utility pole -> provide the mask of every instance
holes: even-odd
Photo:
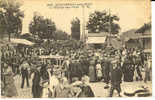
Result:
[[[82,5],[82,16],[83,20],[82,27],[82,41],[85,42],[85,7],[86,6]]]
[[[108,40],[109,44],[108,42],[108,46],[111,46],[111,15],[110,8],[108,12],[109,12],[109,28],[108,32],[109,30]]]
[[[3,15],[5,22],[7,26],[7,29],[9,27],[9,23],[6,18],[7,17]],[[11,35],[10,37],[11,33],[7,33],[9,34],[9,43],[10,41]],[[9,7],[8,1],[6,0],[6,5]],[[7,30],[7,32],[8,32],[8,31]]]

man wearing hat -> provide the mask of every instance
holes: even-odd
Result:
[[[41,73],[40,72],[41,66],[39,65],[37,65],[35,71],[34,69],[34,73],[32,81],[32,92],[33,98],[39,98],[41,95],[41,89],[42,91],[40,84],[41,79],[40,76],[41,78]]]
[[[108,62],[108,58],[106,54],[104,55],[104,59],[103,59],[101,64],[102,68],[102,70],[104,81],[106,84],[105,88],[109,88],[108,83],[109,85],[110,78],[110,73],[109,75],[110,71],[111,64],[109,60]]]
[[[144,65],[145,69],[145,75],[144,82],[147,83],[145,82],[150,81],[151,77],[150,78],[151,73],[150,75],[152,67],[152,58],[148,57],[147,58],[145,62],[145,67]]]
[[[65,73],[65,76],[68,78],[70,78],[70,74],[69,70],[70,62],[69,57],[66,57],[62,65],[64,69]]]
[[[29,63],[28,65],[27,61],[23,61],[22,65],[21,66],[22,82],[21,87],[22,89],[24,86],[25,80],[26,78],[27,86],[28,88],[29,86],[29,80],[28,75],[29,77],[28,67],[29,69]]]
[[[111,77],[110,75],[111,79],[111,82],[110,95],[108,96],[112,97],[113,95],[113,91],[116,90],[117,90],[119,98],[121,95],[120,94],[121,90],[121,86],[120,85],[122,81],[121,78],[122,80],[122,71],[120,65],[118,64],[118,60],[116,59],[115,58],[112,62],[112,67],[110,69]]]
[[[89,71],[89,63],[88,59],[84,56],[82,56],[80,60],[81,67],[83,71],[82,70],[82,75],[88,75]]]

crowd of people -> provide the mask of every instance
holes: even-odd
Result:
[[[8,97],[13,97],[18,95],[18,92],[15,86],[14,81],[14,77],[21,74],[22,79],[21,88],[24,88],[24,84],[26,79],[27,87],[31,87],[29,82],[32,78],[32,94],[33,98],[53,98],[84,97],[95,97],[94,92],[89,84],[89,83],[94,82],[102,82],[106,83],[105,89],[110,87],[110,91],[109,96],[112,97],[114,92],[112,91],[117,90],[119,96],[121,96],[121,83],[124,82],[142,81],[146,82],[151,80],[151,75],[152,69],[151,60],[150,56],[145,55],[143,51],[138,49],[129,49],[125,48],[118,50],[113,48],[109,50],[103,49],[86,49],[82,48],[76,49],[71,48],[55,49],[49,48],[51,49],[46,49],[39,47],[40,48],[32,47],[24,47],[21,49],[7,45],[7,46],[2,47],[1,51],[2,53],[2,57],[1,72],[2,94]],[[41,58],[41,56],[46,56],[53,55],[59,58]],[[141,74],[145,71],[145,76]]]

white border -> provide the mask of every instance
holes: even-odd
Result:
[[[155,24],[155,2],[152,2],[152,92],[153,93],[152,96],[155,97],[155,78],[154,80],[155,76],[155,73],[154,74],[153,72],[155,72],[155,68],[154,66],[153,68],[154,65],[155,67],[155,51],[154,53],[155,48],[155,44],[154,46],[155,40],[155,33],[154,35],[155,31],[155,28],[154,30]],[[153,12],[154,12],[154,13],[153,14]]]
[[[152,84],[153,82],[152,87],[152,93],[153,91],[152,97],[146,98],[140,98],[136,97],[130,98],[132,97],[128,98],[106,98],[108,97],[102,98],[63,98],[63,99],[64,100],[73,100],[77,99],[84,100],[91,100],[89,99],[98,100],[117,100],[115,99],[120,100],[125,100],[123,99],[130,100],[138,100],[136,99],[141,100],[155,100],[155,89],[154,91],[155,87],[155,78],[154,80],[155,76],[155,73],[151,73],[154,75],[152,75],[153,79],[152,77]],[[152,64],[153,62],[152,66],[155,66],[155,44],[153,47],[153,45],[155,42],[155,2],[152,2]],[[47,100],[51,100],[53,98],[46,98],[48,99],[41,98],[40,99]],[[155,72],[155,67],[152,67],[152,71]],[[12,98],[9,100],[17,100],[18,98],[12,99]],[[20,100],[25,100],[20,98],[19,98]],[[62,99],[57,99],[58,100],[62,100]],[[35,98],[31,99],[32,100],[34,100],[34,99]],[[35,100],[39,100],[39,99],[35,99]],[[28,99],[30,100],[29,97]],[[8,99],[3,99],[6,100]],[[53,99],[55,99],[54,97]]]

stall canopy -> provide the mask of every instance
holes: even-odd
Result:
[[[88,33],[87,42],[89,44],[101,44],[105,43],[107,35],[109,34],[105,33]]]
[[[100,44],[105,43],[106,37],[88,37],[87,43],[90,44]]]
[[[8,45],[11,46],[16,46],[16,44],[9,42],[3,39],[1,40],[0,41],[0,47]]]
[[[30,46],[34,44],[34,43],[25,39],[23,39],[11,38],[10,41],[11,43],[20,44],[29,45]]]

